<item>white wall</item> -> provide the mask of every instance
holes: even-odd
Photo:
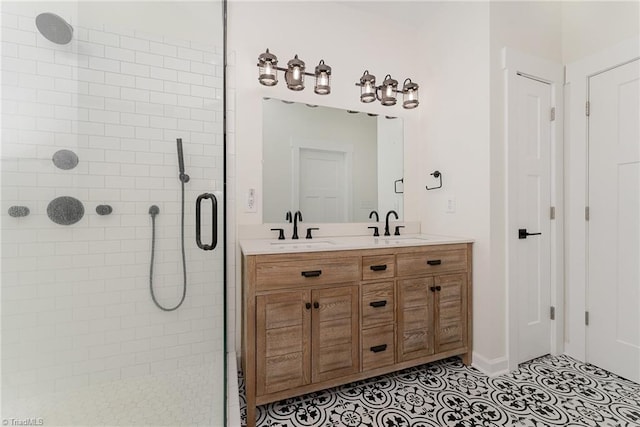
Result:
[[[162,312],[153,305],[149,293],[149,273],[151,226],[148,210],[151,204],[159,205],[155,282],[159,300],[166,305],[175,304],[181,295],[179,224],[180,201],[175,138],[184,138],[185,164],[192,180],[186,185],[188,202],[204,191],[222,191],[222,157],[221,52],[212,39],[195,41],[175,37],[181,27],[190,35],[192,22],[176,20],[171,35],[120,28],[104,18],[84,25],[82,10],[100,11],[114,19],[126,11],[98,3],[71,9],[59,4],[4,3],[2,13],[2,82],[3,86],[2,159],[2,371],[3,399],[67,390],[104,382],[207,362],[214,353],[222,351],[222,251],[206,254],[194,245],[193,203],[186,202],[186,244],[189,274],[185,305],[173,313]],[[36,31],[35,14],[53,9],[74,23],[74,38],[67,46],[54,45]],[[77,224],[66,226],[54,224],[46,215],[48,201],[61,195],[77,197],[85,206],[85,215]],[[62,148],[77,152],[80,163],[72,170],[58,170],[51,161],[52,154]],[[27,205],[32,214],[25,218],[13,218],[6,214],[11,205]],[[163,7],[160,22],[168,23],[182,15],[180,7]],[[111,204],[114,213],[99,217],[94,210],[98,204]],[[203,3],[199,14],[209,14],[212,10]]]
[[[492,283],[490,273],[490,221],[489,104],[489,7],[487,3],[442,3],[426,16],[419,38],[419,46],[425,101],[423,105],[420,143],[411,154],[411,162],[422,169],[421,184],[418,194],[421,206],[422,231],[429,233],[466,236],[474,238],[473,289],[474,308],[473,319],[474,359],[479,355],[486,359],[493,359],[504,355],[504,298],[501,283]],[[424,185],[434,186],[435,180],[427,174],[437,169],[442,173],[443,189],[426,191]],[[446,201],[450,196],[456,199],[456,213],[445,213]]]
[[[562,14],[562,43],[563,63],[568,64],[594,53],[601,51],[629,38],[638,36],[640,21],[640,1],[584,1],[582,2],[561,2]]]

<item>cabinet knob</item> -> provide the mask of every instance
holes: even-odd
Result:
[[[435,292],[436,291],[436,287],[435,286],[431,286],[430,289],[431,292]]]
[[[320,308],[319,307],[319,303],[317,301],[313,303],[313,307],[316,309]]]
[[[308,311],[311,307],[311,304],[312,303],[308,302],[305,304],[305,307]]]

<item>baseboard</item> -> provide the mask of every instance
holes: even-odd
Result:
[[[476,352],[473,352],[472,357],[472,366],[488,376],[493,377],[508,373],[509,372],[508,365],[508,357],[501,357],[493,359],[488,359],[482,356]]]

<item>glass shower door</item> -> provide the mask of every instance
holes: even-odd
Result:
[[[224,177],[223,1],[199,2],[1,2],[2,138],[0,147],[1,221],[2,420],[12,426],[28,420],[34,425],[224,425],[225,414]]]

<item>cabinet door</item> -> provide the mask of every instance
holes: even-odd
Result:
[[[435,320],[435,349],[436,353],[452,350],[465,347],[467,340],[467,278],[466,274],[453,274],[435,277],[435,283],[437,290],[436,295]]]
[[[313,308],[312,321],[312,382],[323,381],[359,372],[359,309],[358,286],[343,286],[338,288],[316,289],[312,291]]]
[[[256,297],[256,381],[257,395],[259,396],[305,385],[310,382],[310,331],[311,309],[306,304],[311,302],[309,290],[260,295]]]
[[[430,276],[420,278],[398,280],[398,361],[405,361],[434,354],[433,304],[434,293],[431,289],[434,285],[434,279]]]

